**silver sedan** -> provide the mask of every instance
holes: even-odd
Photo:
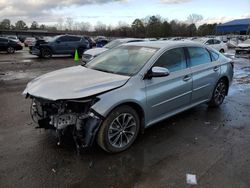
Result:
[[[23,93],[28,97],[32,99],[31,114],[32,118],[38,123],[38,128],[53,129],[58,133],[59,141],[59,145],[65,132],[70,132],[74,138],[77,148],[84,148],[92,145],[95,140],[101,148],[108,152],[114,153],[123,151],[130,147],[140,132],[144,129],[160,121],[200,104],[205,103],[212,107],[219,107],[223,102],[233,78],[233,62],[217,51],[206,46],[192,42],[176,41],[163,42],[145,42],[125,44],[106,52],[94,59],[84,66],[76,66],[59,70],[40,76],[29,83]]]

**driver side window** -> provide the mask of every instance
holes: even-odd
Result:
[[[170,72],[173,72],[185,69],[187,68],[187,65],[184,50],[183,48],[175,48],[177,49],[172,49],[166,52],[158,59],[154,65],[155,68],[155,66],[167,68]]]

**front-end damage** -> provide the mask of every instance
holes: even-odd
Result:
[[[58,145],[60,145],[63,134],[69,133],[72,135],[78,150],[92,145],[96,134],[102,121],[102,117],[90,108],[91,106],[96,103],[99,99],[95,97],[82,99],[72,100],[61,100],[53,101],[35,97],[31,96],[27,96],[32,99],[32,102],[30,110],[31,116],[34,121],[38,123],[38,128],[51,129],[55,130],[58,136]]]

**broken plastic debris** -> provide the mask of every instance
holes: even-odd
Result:
[[[56,171],[53,167],[52,170],[52,172],[56,173]]]
[[[187,184],[196,185],[197,184],[196,175],[192,174],[186,174],[186,178]]]
[[[203,122],[207,125],[211,124],[211,122]]]

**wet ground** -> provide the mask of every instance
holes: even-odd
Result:
[[[70,141],[66,141],[62,146],[58,147],[54,136],[52,132],[34,129],[35,125],[32,121],[29,114],[30,101],[25,99],[21,94],[29,80],[37,76],[50,71],[69,66],[76,65],[71,57],[58,57],[47,60],[42,60],[30,55],[25,50],[12,55],[0,54],[0,187],[46,187],[76,187],[125,188],[136,187],[134,188],[174,187],[179,188],[192,187],[186,183],[186,174],[196,174],[198,184],[194,187],[210,188],[250,188],[250,182],[250,64],[250,60],[242,59],[235,59],[235,75],[234,82],[223,105],[217,109],[211,109],[204,105],[199,106],[162,122],[146,130],[144,135],[140,135],[133,147],[122,153],[115,155],[106,154],[96,145],[79,156],[74,149],[74,145]]]

